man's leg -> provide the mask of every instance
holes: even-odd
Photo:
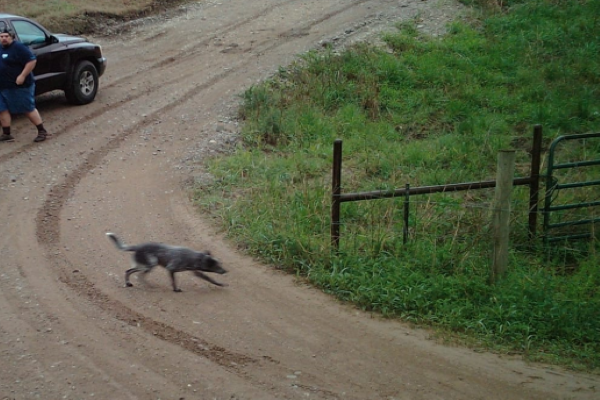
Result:
[[[37,109],[35,109],[32,111],[25,114],[29,119],[36,127],[38,131],[38,135],[34,140],[35,142],[39,142],[43,141],[47,138],[48,134],[43,125],[42,119]]]
[[[0,135],[0,141],[13,141],[14,139],[15,138],[11,136],[10,125],[11,127],[11,116],[9,111],[7,110],[3,110],[5,111],[0,111],[0,124],[2,128],[2,135]]]
[[[34,110],[28,113],[26,113],[26,115],[33,124],[37,126],[36,127],[41,124],[42,124],[42,119],[37,109],[34,109]]]

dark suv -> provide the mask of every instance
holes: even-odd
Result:
[[[99,77],[104,73],[106,66],[106,58],[102,56],[101,46],[89,42],[84,38],[59,34],[52,34],[36,22],[23,17],[0,13],[0,32],[6,29],[15,35],[15,39],[27,45],[37,57],[37,63],[33,72],[35,77],[37,95],[56,90],[63,90],[69,103],[80,105],[92,102],[96,95],[99,85]]]

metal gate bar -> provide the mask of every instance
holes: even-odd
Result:
[[[556,223],[550,223],[551,212],[559,211],[600,206],[600,201],[594,201],[552,206],[552,196],[555,191],[583,187],[600,186],[600,180],[577,182],[561,184],[556,183],[552,173],[556,170],[600,165],[600,159],[592,160],[583,160],[575,162],[565,163],[555,165],[554,160],[556,148],[561,142],[569,140],[581,140],[591,138],[600,138],[600,133],[589,133],[587,134],[582,134],[562,136],[555,139],[552,143],[549,150],[548,167],[546,178],[546,184],[545,205],[543,211],[544,218],[543,227],[543,239],[545,244],[552,242],[567,240],[583,239],[592,237],[592,233],[585,233],[556,236],[550,236],[550,230],[552,229],[593,224],[600,222],[600,218],[594,218]]]

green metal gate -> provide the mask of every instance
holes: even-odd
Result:
[[[573,162],[554,164],[555,160],[555,152],[559,144],[565,141],[590,139],[595,138],[600,140],[600,133],[591,133],[587,134],[582,134],[562,136],[555,139],[550,146],[548,160],[548,168],[546,178],[546,182],[545,205],[543,211],[544,216],[543,229],[543,238],[544,244],[561,241],[590,238],[592,237],[593,227],[592,225],[600,222],[600,218],[587,218],[575,220],[557,222],[553,223],[551,217],[553,212],[594,207],[600,206],[600,195],[594,200],[577,203],[553,205],[552,203],[557,197],[560,191],[584,187],[596,186],[600,186],[600,180],[585,181],[566,183],[559,183],[554,174],[555,170],[585,167],[589,167],[600,165],[600,159],[584,160]],[[558,231],[563,230],[572,231],[574,227],[590,225],[590,228],[585,232],[574,232],[561,233]]]

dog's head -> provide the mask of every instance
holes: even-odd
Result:
[[[224,274],[228,272],[222,267],[222,266],[219,260],[213,257],[210,252],[201,253],[197,264],[199,270],[207,272],[211,272],[220,274]]]

